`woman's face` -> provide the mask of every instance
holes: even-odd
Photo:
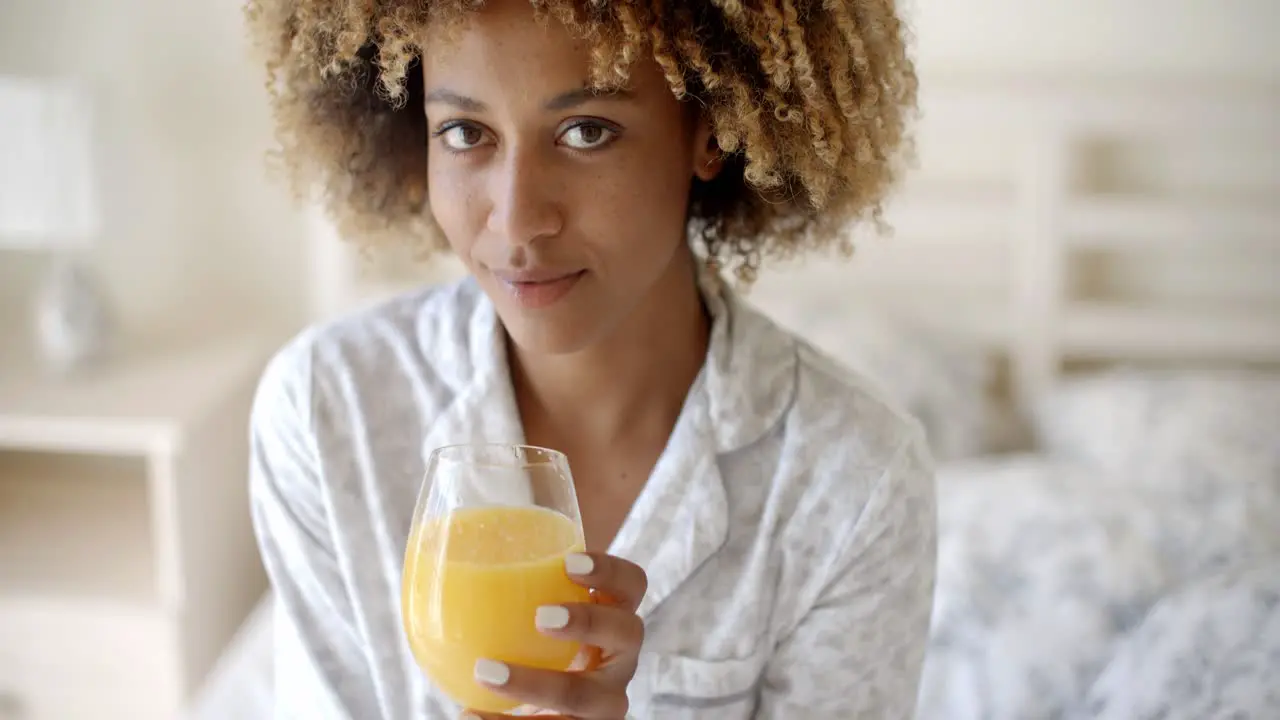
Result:
[[[687,198],[694,175],[708,179],[716,166],[706,125],[674,98],[653,60],[636,63],[628,86],[606,94],[588,93],[588,49],[556,22],[536,23],[528,0],[488,1],[452,43],[426,41],[430,52],[423,62],[429,149],[428,173],[430,208],[452,247],[494,303],[507,330],[522,349],[560,354],[583,349],[620,326],[626,317],[642,308],[660,315],[674,288],[693,280],[686,242]]]

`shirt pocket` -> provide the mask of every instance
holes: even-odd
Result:
[[[768,655],[767,651],[761,650],[745,658],[724,660],[705,660],[681,655],[654,653],[644,660],[647,692],[641,697],[642,707],[635,708],[636,717],[678,720],[708,719],[747,720],[753,716]]]

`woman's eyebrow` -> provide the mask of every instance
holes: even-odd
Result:
[[[633,99],[635,94],[624,88],[600,88],[584,87],[562,93],[543,104],[547,110],[563,111],[591,101],[602,100],[616,101]],[[428,92],[424,98],[424,105],[439,103],[451,105],[465,112],[481,113],[487,109],[483,102],[455,92],[446,88],[436,88]]]
[[[424,98],[424,105],[439,103],[451,105],[462,111],[477,113],[483,112],[486,108],[485,104],[474,99],[443,88],[439,88],[429,91]]]
[[[557,111],[567,110],[590,101],[599,100],[609,100],[613,101],[634,99],[634,94],[625,88],[617,87],[584,87],[560,94],[553,98],[545,104],[546,109]]]

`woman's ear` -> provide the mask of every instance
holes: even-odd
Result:
[[[700,114],[697,120],[694,136],[693,169],[694,176],[705,182],[712,180],[719,174],[723,165],[723,154],[716,140],[710,123],[704,115]]]

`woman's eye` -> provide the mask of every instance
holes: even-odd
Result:
[[[616,133],[613,129],[596,123],[581,123],[568,128],[561,136],[561,142],[571,148],[581,150],[590,150],[606,145],[613,139]]]
[[[463,125],[459,124],[444,128],[439,134],[448,149],[459,151],[473,149],[484,142],[485,134],[483,130],[473,125]]]

